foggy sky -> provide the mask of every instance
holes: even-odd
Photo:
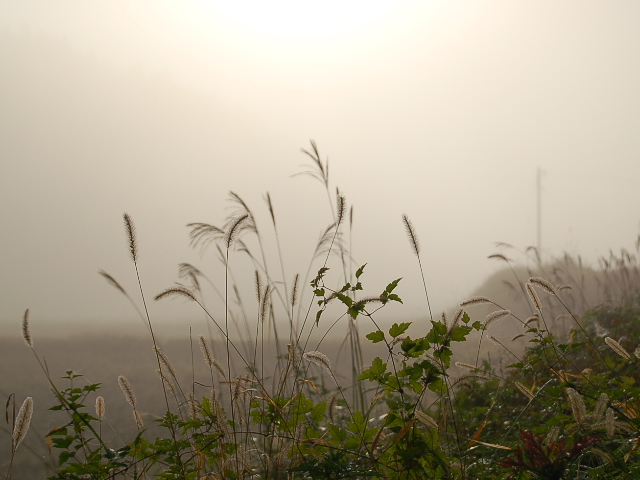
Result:
[[[130,306],[96,272],[104,268],[134,295],[137,284],[126,246],[121,214],[128,211],[137,225],[142,282],[149,298],[175,282],[178,262],[191,262],[219,283],[225,274],[213,255],[189,248],[187,222],[206,222],[221,226],[228,211],[227,191],[235,191],[251,206],[266,236],[273,238],[263,194],[271,193],[283,245],[287,279],[305,273],[317,238],[332,219],[323,186],[309,177],[292,177],[308,159],[299,151],[315,138],[323,158],[329,158],[331,188],[339,187],[354,208],[353,254],[359,264],[369,263],[363,280],[369,294],[378,294],[391,279],[404,277],[398,292],[406,303],[392,312],[409,317],[425,313],[418,267],[401,224],[401,214],[409,214],[420,239],[429,294],[436,311],[447,309],[465,298],[500,266],[485,257],[498,251],[495,242],[508,242],[521,250],[536,243],[536,169],[542,168],[542,248],[548,257],[568,251],[594,264],[599,256],[624,247],[633,252],[639,229],[640,128],[640,4],[633,1],[553,1],[401,2],[328,31],[313,26],[314,18],[326,22],[342,13],[333,3],[299,11],[289,22],[309,28],[278,32],[227,12],[212,1],[77,2],[25,1],[0,3],[0,188],[1,326],[17,331],[23,310],[30,306],[34,323],[102,325],[136,317]],[[195,313],[191,306],[176,301],[151,305],[152,316],[170,324]]]

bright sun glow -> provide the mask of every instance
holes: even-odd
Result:
[[[331,36],[344,33],[358,28],[373,20],[383,16],[402,3],[402,0],[379,0],[375,1],[351,0],[327,0],[311,2],[307,0],[273,0],[269,1],[259,0],[214,0],[212,6],[218,11],[244,27],[271,36],[290,38],[318,38]]]

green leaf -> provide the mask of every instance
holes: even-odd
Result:
[[[355,275],[357,279],[362,275],[364,269],[367,264],[365,263],[358,269]]]
[[[389,375],[384,375],[387,368],[387,364],[380,359],[382,358],[376,357],[373,361],[371,366],[363,371],[359,377],[359,380],[368,380],[376,382],[379,382]]]
[[[430,348],[430,345],[426,338],[420,338],[413,341],[409,336],[402,341],[401,348],[406,355],[410,357],[415,358],[421,355]]]
[[[399,282],[402,278],[399,278],[389,283],[385,289],[385,293],[390,294],[397,286]]]
[[[411,322],[404,322],[399,324],[395,323],[392,326],[389,330],[389,334],[390,334],[392,338],[396,338],[404,333],[408,328],[411,324]]]
[[[328,424],[327,428],[331,437],[338,442],[343,443],[348,437],[348,432],[343,428],[332,424]]]
[[[348,307],[351,307],[353,303],[353,299],[339,292],[334,293],[338,299],[344,304]]]
[[[384,363],[380,357],[376,357],[372,362],[371,371],[377,375],[381,375],[385,372],[387,368],[387,364],[385,362]]]
[[[60,467],[65,464],[68,460],[68,459],[72,457],[72,455],[71,453],[67,451],[64,451],[60,453],[59,457],[58,466]]]
[[[368,339],[374,343],[378,343],[384,341],[385,335],[384,337],[384,333],[380,330],[377,330],[377,331],[367,334],[366,337]]]
[[[73,442],[75,438],[74,436],[69,435],[63,438],[56,438],[52,439],[52,445],[57,448],[62,449],[68,449]]]
[[[326,412],[327,406],[327,402],[325,401],[317,404],[313,406],[311,413],[311,417],[316,423],[320,423],[323,419]]]
[[[402,304],[403,302],[400,297],[396,294],[390,294],[386,297],[387,301],[394,301],[398,302]]]
[[[356,303],[352,306],[348,308],[348,313],[354,320],[356,320],[360,312],[364,311],[364,304],[362,303]]]
[[[459,325],[452,329],[450,333],[450,340],[458,342],[463,342],[468,334],[472,331],[472,327]]]
[[[366,425],[366,420],[363,414],[359,409],[353,413],[352,420],[348,423],[347,427],[350,432],[357,434],[365,431]]]

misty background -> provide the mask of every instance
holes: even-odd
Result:
[[[19,335],[23,310],[30,307],[34,340],[45,331],[63,336],[94,329],[145,333],[132,308],[97,272],[106,269],[135,297],[137,283],[122,224],[122,213],[130,213],[137,227],[142,283],[149,298],[175,282],[179,262],[192,262],[220,286],[225,271],[212,253],[190,248],[186,223],[203,222],[221,226],[229,212],[228,191],[234,191],[250,205],[263,232],[272,232],[264,194],[270,192],[282,239],[286,279],[305,273],[318,238],[333,218],[322,185],[308,176],[290,177],[305,170],[309,159],[299,151],[314,139],[329,165],[331,188],[339,187],[354,210],[352,253],[358,264],[368,263],[363,280],[367,293],[378,294],[391,279],[404,277],[397,291],[406,303],[389,311],[400,319],[426,316],[419,270],[400,218],[406,212],[420,238],[427,285],[434,312],[449,309],[467,297],[502,265],[485,257],[499,251],[494,242],[506,242],[522,250],[536,243],[536,172],[541,168],[541,248],[546,259],[568,252],[597,267],[598,256],[624,248],[634,252],[639,229],[640,29],[640,4],[634,1],[498,1],[312,2],[268,2],[269,9],[257,2],[182,1],[94,2],[0,1],[0,259],[0,324],[4,335]],[[186,335],[197,310],[181,301],[150,302],[151,319]]]

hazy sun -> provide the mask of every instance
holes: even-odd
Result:
[[[320,1],[296,0],[212,0],[212,6],[218,11],[244,27],[271,36],[295,38],[314,38],[331,36],[347,32],[358,28],[371,21],[383,16],[401,4],[404,0],[324,0]]]

